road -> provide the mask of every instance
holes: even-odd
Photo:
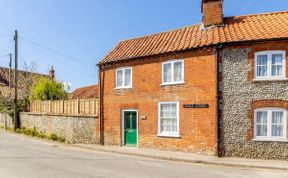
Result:
[[[53,142],[44,141],[24,136],[7,133],[0,129],[0,178],[101,178],[147,178],[178,178],[227,178],[288,178],[288,173],[283,171],[277,171],[253,169],[246,169],[222,167],[182,163],[141,158],[91,151],[61,144],[57,144]]]

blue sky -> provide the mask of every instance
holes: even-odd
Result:
[[[35,60],[38,66],[38,72],[47,73],[49,66],[54,65],[57,79],[71,83],[72,90],[78,87],[90,85],[97,83],[97,72],[96,63],[120,40],[177,28],[201,22],[200,0],[40,0],[0,0],[0,62],[0,66],[8,66],[8,58],[1,57],[13,51],[13,43],[12,39],[13,31],[17,29],[20,37],[19,44],[19,64],[21,69],[25,60],[28,64]],[[288,10],[288,0],[224,0],[224,16],[230,16]]]

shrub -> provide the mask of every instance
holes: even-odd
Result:
[[[23,133],[23,130],[18,128],[16,129],[16,133]]]
[[[57,137],[59,138],[57,140],[61,142],[65,142],[65,138],[61,137]]]
[[[49,141],[50,140],[52,140],[56,141],[58,137],[57,136],[56,134],[52,133],[51,132],[48,136]]]
[[[64,89],[64,85],[61,83],[50,79],[45,77],[42,77],[37,80],[32,87],[31,91],[30,100],[55,100],[64,99],[68,96],[67,95]]]
[[[47,137],[45,133],[43,132],[39,132],[37,136],[40,138],[46,138]]]
[[[39,134],[37,130],[33,129],[31,132],[31,135],[34,137],[39,135],[37,134]]]
[[[31,135],[32,134],[32,130],[30,129],[26,129],[24,132],[25,135]]]

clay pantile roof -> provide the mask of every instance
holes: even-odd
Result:
[[[97,98],[98,85],[93,85],[91,86],[90,86],[79,88],[74,91],[70,94],[69,99],[90,99]]]
[[[110,51],[98,64],[103,64],[117,62],[129,59],[144,57],[185,50],[209,46],[224,43],[266,40],[288,38],[288,11],[285,12],[278,12],[262,14],[241,16],[228,17],[224,18],[224,25],[220,27],[212,27],[204,29],[202,24],[198,24],[170,31],[163,32],[146,36],[125,40],[118,43],[115,48]]]
[[[20,99],[26,96],[27,92],[26,94],[25,89],[23,89],[23,87],[25,88],[35,80],[40,77],[50,77],[47,75],[38,73],[34,73],[26,71],[19,70],[18,77],[18,96]],[[9,76],[10,76],[9,72],[9,68],[1,67],[0,68],[0,95],[2,96],[6,96],[6,97],[10,95],[9,80]],[[12,70],[11,73],[11,85],[13,85],[14,81],[14,70]],[[30,81],[27,83],[28,79]],[[13,95],[13,92],[12,93]]]
[[[33,77],[31,78],[38,77],[50,77],[47,75],[39,73],[35,73],[21,70],[18,70],[18,80],[19,82],[22,78]],[[8,86],[9,82],[9,76],[10,76],[9,72],[9,68],[4,67],[0,67],[0,83],[4,84]],[[11,74],[11,82],[15,81],[14,80],[14,69],[12,69]]]

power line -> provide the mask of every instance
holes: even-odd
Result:
[[[12,32],[13,31],[7,23],[5,22],[0,18],[0,24],[2,24],[2,26],[6,28],[9,32]]]
[[[57,63],[61,64],[62,67],[67,67],[68,69],[68,67],[74,71],[84,76],[86,77],[84,78],[93,78],[90,76],[92,75],[87,73],[83,71],[82,71],[77,68],[74,67],[68,63],[59,62],[61,61],[54,58],[56,57],[52,55],[47,53],[47,51],[45,52],[44,53],[43,49],[37,49],[37,52],[39,52],[44,55],[48,57],[50,57],[48,58],[56,62]],[[34,48],[36,49],[35,46]]]
[[[14,43],[12,43],[14,39],[11,39],[7,44],[9,45],[5,46],[5,48],[3,50],[4,52],[8,50],[8,49],[12,47],[10,46]]]
[[[1,55],[0,58],[7,57],[11,54],[6,54],[8,55]]]
[[[92,66],[92,65],[82,61],[82,60],[75,57],[73,57],[71,56],[58,51],[45,46],[37,42],[35,42],[26,38],[20,36],[20,37],[22,40],[34,45],[44,49],[60,56],[68,59],[72,59],[76,62],[81,63],[79,64],[85,65]]]

